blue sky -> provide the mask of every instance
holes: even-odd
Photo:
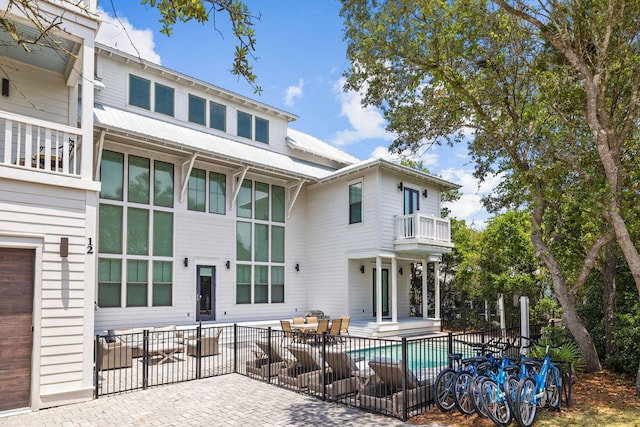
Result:
[[[337,0],[244,0],[254,14],[261,17],[255,21],[257,44],[257,60],[252,63],[263,93],[258,96],[247,82],[230,74],[235,43],[225,16],[220,14],[216,21],[203,25],[196,23],[177,24],[170,38],[160,33],[159,14],[153,9],[142,5],[136,0],[99,0],[99,7],[108,15],[99,32],[98,41],[160,64],[169,68],[252,98],[297,115],[299,119],[289,125],[295,129],[310,134],[361,159],[376,157],[394,159],[386,150],[394,136],[385,131],[385,121],[381,114],[373,108],[364,109],[360,104],[360,96],[355,92],[346,93],[342,91],[342,73],[349,67],[342,28],[343,22],[339,14],[341,3]],[[454,216],[482,228],[488,215],[481,206],[480,197],[493,188],[495,181],[479,184],[472,175],[473,168],[465,145],[453,147],[437,147],[421,153],[419,157],[430,172],[463,186],[461,199],[450,206]],[[117,12],[119,20],[113,19]]]

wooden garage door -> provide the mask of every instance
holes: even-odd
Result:
[[[30,400],[32,337],[32,321],[34,282],[34,266],[35,254],[34,250],[0,248],[0,411],[28,407]]]

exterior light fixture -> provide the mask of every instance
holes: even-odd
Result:
[[[226,269],[230,269],[230,262],[228,259],[225,264],[226,268]]]
[[[294,268],[296,268],[294,269],[298,272],[300,271],[300,267],[298,263],[296,263]]]
[[[365,271],[365,269],[364,265],[361,265],[360,267],[360,271],[363,275]]]
[[[183,261],[184,266],[187,267],[188,267],[188,259],[186,256]]]
[[[397,187],[399,191],[403,191],[404,188],[402,180],[401,183],[400,181]]]
[[[69,241],[68,237],[61,237],[60,242],[60,248],[59,250],[61,259],[62,258],[67,258],[68,256],[68,247]]]
[[[399,269],[399,274],[402,275],[403,275],[403,269],[401,266]]]
[[[422,192],[423,197],[426,198],[428,197],[428,193],[427,189],[424,189]]]

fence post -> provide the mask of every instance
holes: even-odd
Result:
[[[327,372],[326,371],[326,358],[327,332],[325,331],[322,335],[322,380],[321,382],[323,390],[322,395],[322,400],[326,402],[326,383],[325,385]]]
[[[238,330],[237,323],[234,323],[234,343],[233,347],[234,353],[233,370],[234,374],[238,372],[237,368],[238,350],[238,333],[237,335]]]
[[[272,330],[271,326],[269,326],[267,332],[267,365],[267,381],[270,385],[271,381],[271,369],[272,357],[271,353],[272,337]]]
[[[94,397],[96,400],[99,396],[99,374],[101,367],[100,343],[100,335],[96,335],[94,345],[95,368],[94,375],[95,386]]]
[[[407,363],[407,338],[403,336],[402,341],[402,368],[403,372],[402,385],[403,398],[402,401],[402,420],[406,422],[408,418],[407,413],[408,407],[407,402],[408,398],[407,393],[407,374],[408,370]]]
[[[481,343],[485,344],[485,330],[483,327],[480,331],[481,337]]]
[[[453,347],[453,334],[452,332],[448,332],[447,351],[448,355],[453,353],[454,352]],[[448,362],[448,368],[453,368],[452,359],[447,356]]]
[[[197,325],[196,338],[196,377],[197,379],[201,379],[201,370],[202,372],[201,366],[202,362],[201,353],[201,343],[202,333],[201,320],[198,326]]]
[[[149,330],[145,329],[143,332],[143,389],[147,389],[149,384],[148,385],[149,374],[148,369],[149,371]]]

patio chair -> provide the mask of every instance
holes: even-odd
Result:
[[[350,316],[342,316],[341,318],[342,322],[341,326],[340,335],[349,335],[349,331],[348,331],[350,320]]]
[[[255,360],[247,360],[246,364],[247,372],[258,376],[265,379],[271,376],[277,376],[282,369],[293,364],[296,361],[289,355],[288,351],[285,353],[281,351],[275,340],[270,341],[262,339],[255,342],[259,349],[253,351],[255,355]]]
[[[421,405],[432,399],[432,390],[436,372],[432,370],[425,370],[414,372],[407,368],[406,375],[406,393],[403,389],[404,372],[401,360],[379,359],[372,359],[368,363],[379,379],[378,383],[364,387],[359,396],[361,406],[398,417],[404,417],[403,410],[405,401],[408,409]]]
[[[346,395],[356,393],[359,389],[360,381],[365,381],[369,378],[376,375],[373,371],[361,372],[346,351],[325,351],[325,360],[330,369],[324,375],[314,376],[310,378],[309,387],[310,390],[320,394],[324,391],[329,398],[336,399]]]
[[[307,316],[306,319],[306,323],[312,324],[317,323],[318,323],[318,318],[315,316]]]
[[[219,347],[219,339],[224,328],[203,328],[201,332],[201,343],[200,356],[203,357],[216,355],[220,354]],[[197,344],[198,342],[197,337],[190,337],[187,342],[187,355],[193,356],[197,356]]]
[[[312,377],[316,377],[322,374],[324,364],[314,348],[305,344],[294,344],[287,347],[288,351],[297,359],[295,363],[281,370],[278,375],[278,379],[280,383],[292,386],[299,389],[303,389],[307,388]]]
[[[301,317],[294,317],[293,319],[293,323],[294,325],[303,324],[305,323],[305,318]]]
[[[336,343],[339,339],[340,332],[342,323],[342,319],[335,319],[331,321],[331,326],[328,332],[328,338],[331,343]]]
[[[316,329],[314,339],[313,341],[317,344],[322,342],[322,336],[324,333],[329,331],[329,320],[325,319],[322,319],[318,321],[318,325]]]
[[[98,356],[100,370],[116,369],[126,367],[131,367],[133,363],[133,356],[131,347],[120,342],[115,341],[113,342],[107,342],[108,337],[99,337]]]

